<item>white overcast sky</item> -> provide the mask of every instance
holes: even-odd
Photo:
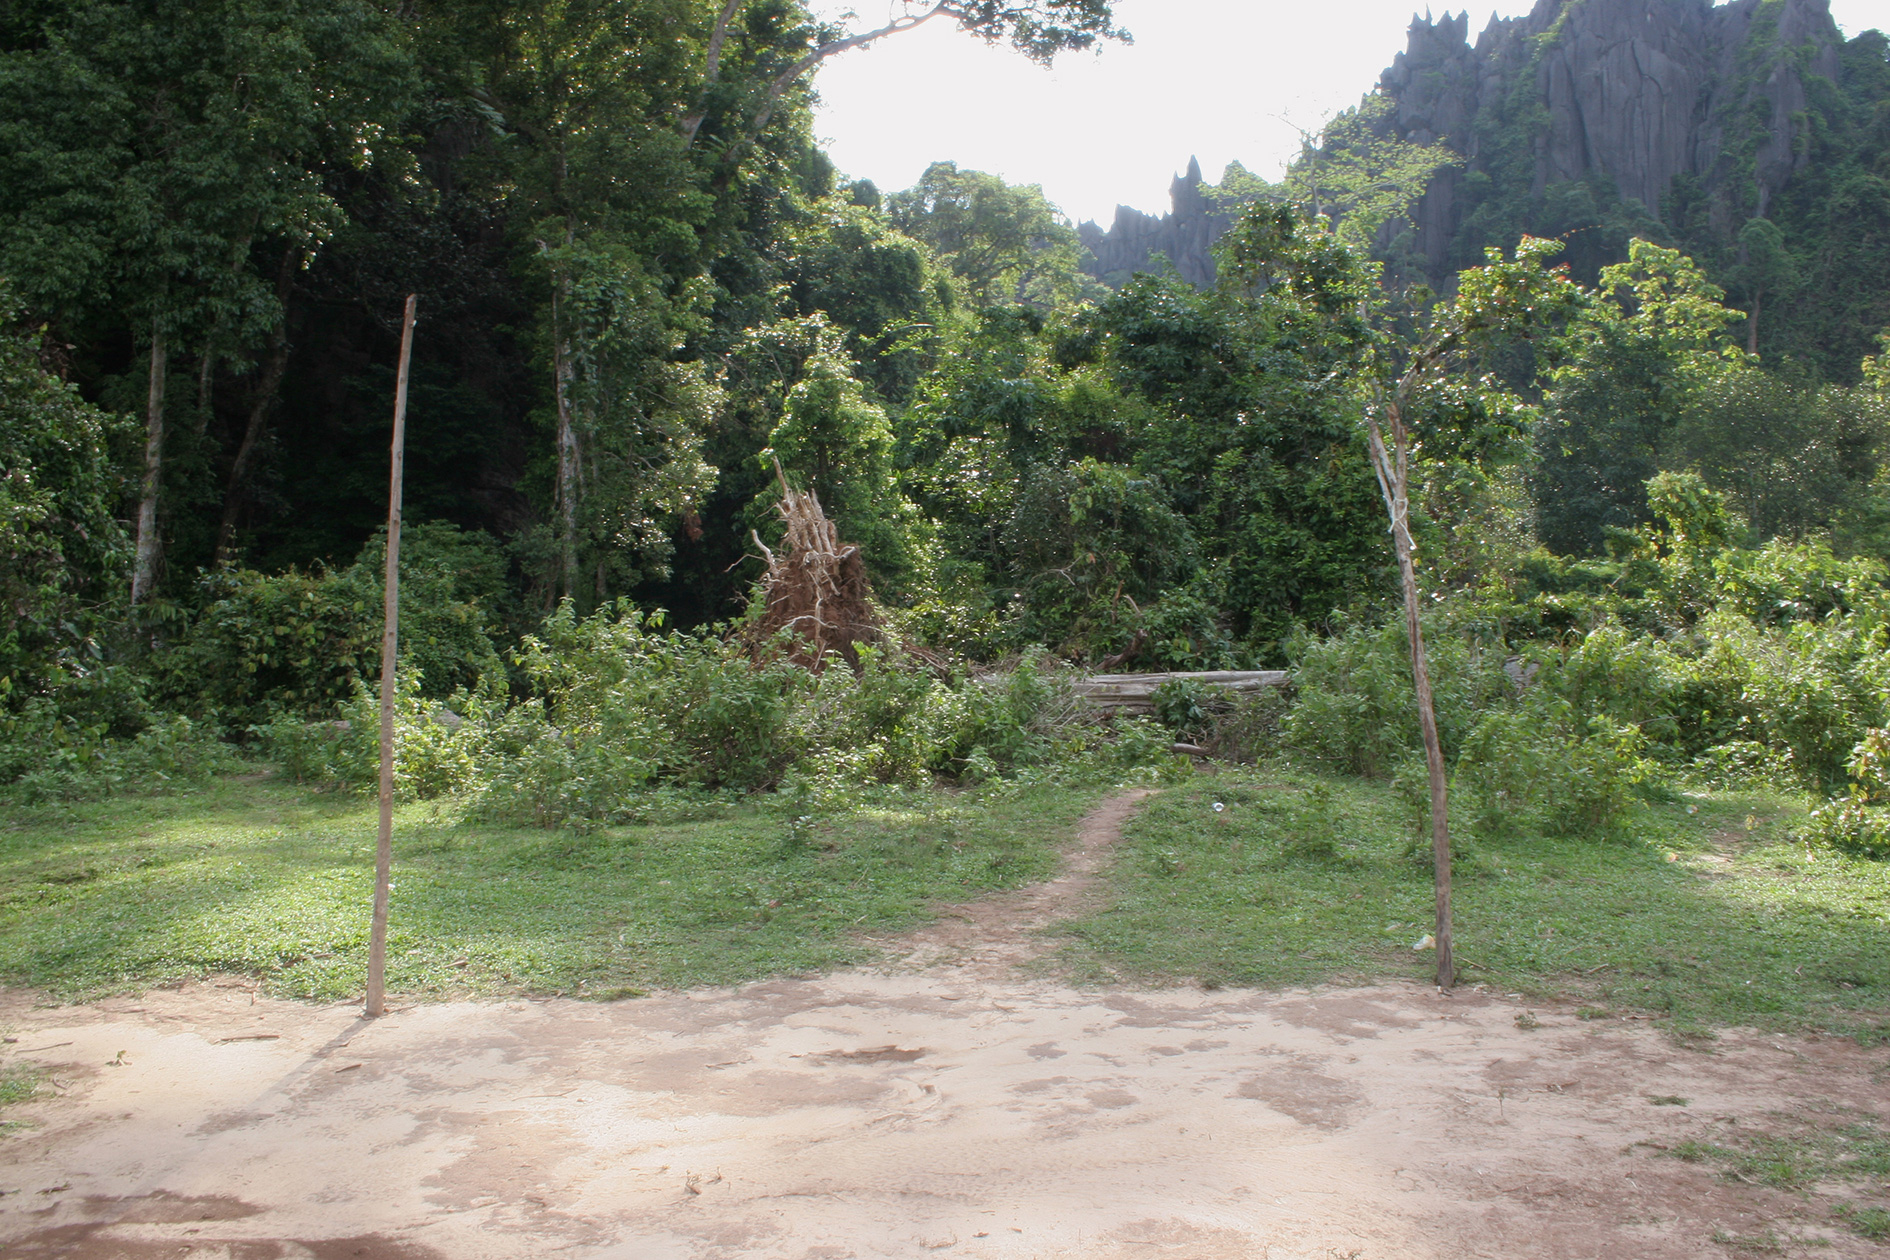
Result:
[[[1297,147],[1296,125],[1313,130],[1326,116],[1357,101],[1405,44],[1412,0],[1278,0],[1117,0],[1117,19],[1136,37],[1133,46],[1107,45],[1099,53],[1067,55],[1046,71],[1004,48],[989,48],[940,21],[836,58],[819,71],[817,131],[847,176],[872,179],[884,192],[908,187],[936,159],[998,174],[1013,183],[1038,183],[1072,219],[1095,219],[1108,226],[1118,202],[1157,214],[1167,210],[1169,182],[1196,155],[1208,180],[1217,180],[1230,159],[1271,178]],[[1890,23],[1881,0],[1832,0],[1832,13],[1846,34]],[[822,12],[856,11],[857,26],[883,24],[890,0],[820,0]],[[1528,12],[1532,0],[1502,0],[1493,13],[1506,17]],[[1485,7],[1471,9],[1471,42],[1493,14]]]

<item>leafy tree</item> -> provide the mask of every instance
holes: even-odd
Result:
[[[1890,405],[1865,389],[1789,380],[1748,363],[1734,363],[1705,380],[1663,444],[1659,462],[1666,469],[1699,471],[1714,489],[1724,492],[1762,540],[1780,534],[1798,536],[1829,527],[1869,491],[1890,435]]]
[[[779,241],[781,271],[796,309],[803,315],[822,313],[846,333],[846,348],[877,393],[893,405],[906,403],[924,371],[933,365],[930,351],[956,302],[950,278],[935,265],[924,246],[894,228],[878,210],[832,196],[816,205],[806,223],[789,226]]]
[[[960,280],[970,297],[980,306],[1019,301],[1045,311],[1106,292],[1080,270],[1081,247],[1074,228],[1046,198],[1039,185],[1011,186],[995,175],[960,169],[952,161],[931,164],[915,186],[886,199],[890,222],[908,235],[929,245]]]
[[[1764,301],[1767,297],[1782,298],[1791,292],[1796,278],[1796,264],[1787,248],[1783,231],[1762,216],[1747,221],[1737,237],[1739,261],[1728,276],[1731,286],[1744,294],[1748,305],[1746,350],[1751,354],[1758,354],[1760,321]]]
[[[1532,485],[1542,542],[1561,554],[1594,554],[1609,527],[1631,529],[1647,520],[1644,485],[1660,468],[1661,454],[1671,434],[1708,385],[1737,359],[1724,331],[1740,314],[1720,303],[1723,294],[1685,254],[1636,239],[1627,262],[1603,269],[1598,298],[1570,331],[1567,360],[1553,370],[1537,445],[1539,462]]]
[[[169,363],[174,348],[193,345],[201,355],[241,355],[265,338],[273,341],[263,403],[281,374],[284,283],[336,229],[340,216],[324,179],[331,167],[371,162],[408,88],[406,63],[387,13],[364,0],[299,0],[288,5],[226,0],[179,9],[146,0],[88,0],[43,11],[38,27],[10,32],[18,42],[0,54],[0,265],[30,305],[64,331],[90,320],[126,320],[146,347],[146,436],[130,599],[138,604],[152,592],[157,574]]]
[[[772,470],[776,463],[802,488],[812,488],[846,540],[859,544],[870,569],[882,584],[895,583],[913,561],[909,504],[900,493],[893,470],[893,435],[884,409],[869,398],[838,331],[817,314],[800,321],[786,321],[763,332],[758,339],[789,350],[800,360],[781,401],[778,418],[757,461]],[[772,507],[780,498],[778,483],[769,482],[750,506],[749,519],[779,533]]]
[[[0,354],[0,708],[9,707],[54,685],[62,673],[94,666],[98,607],[108,601],[130,558],[128,540],[113,511],[123,489],[108,457],[119,420],[80,400],[75,389],[42,370],[32,336],[11,329],[19,315],[15,300],[0,292]]]
[[[1329,220],[1338,241],[1363,259],[1386,243],[1387,229],[1408,218],[1437,173],[1462,162],[1444,143],[1421,145],[1395,138],[1385,125],[1396,105],[1389,96],[1372,92],[1357,106],[1330,119],[1316,136],[1303,133],[1300,156],[1287,169],[1280,193],[1309,221]]]

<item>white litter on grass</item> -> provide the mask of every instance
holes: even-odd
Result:
[[[1223,812],[1225,809],[1225,805],[1221,802],[1216,801],[1212,805],[1212,810],[1217,813]]]
[[[1436,948],[1435,940],[1432,934],[1427,933],[1412,946],[1414,951],[1432,950]]]

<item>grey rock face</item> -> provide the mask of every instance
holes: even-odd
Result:
[[[1407,47],[1381,76],[1379,87],[1395,104],[1386,126],[1399,138],[1424,145],[1441,141],[1466,158],[1462,166],[1439,173],[1416,208],[1417,245],[1436,283],[1475,259],[1450,257],[1461,228],[1480,198],[1522,187],[1538,202],[1552,186],[1599,176],[1657,218],[1678,176],[1691,176],[1706,195],[1711,225],[1727,236],[1766,207],[1809,159],[1801,139],[1809,76],[1838,77],[1840,36],[1825,0],[1738,0],[1714,8],[1709,0],[1541,0],[1525,18],[1494,20],[1470,45],[1467,13],[1412,19]],[[1171,189],[1173,209],[1159,219],[1122,206],[1107,233],[1091,221],[1079,225],[1079,235],[1094,256],[1092,273],[1116,285],[1163,253],[1189,282],[1205,287],[1215,279],[1210,247],[1233,220],[1212,212],[1201,191],[1200,165],[1193,161]],[[1521,134],[1530,148],[1520,157],[1491,147]]]
[[[1714,223],[1725,231],[1764,208],[1806,160],[1797,144],[1808,75],[1837,76],[1841,39],[1824,0],[1782,0],[1769,39],[1754,40],[1762,0],[1737,0],[1716,8],[1704,0],[1541,0],[1527,17],[1492,21],[1471,48],[1467,41],[1467,14],[1412,22],[1407,48],[1382,75],[1380,89],[1397,103],[1389,125],[1399,137],[1426,144],[1440,139],[1466,158],[1465,167],[1438,176],[1418,209],[1419,246],[1436,269],[1447,264],[1446,252],[1467,211],[1466,183],[1480,175],[1517,176],[1495,170],[1497,155],[1485,151],[1497,119],[1537,107],[1528,133],[1533,149],[1532,196],[1539,198],[1550,185],[1600,174],[1612,180],[1621,195],[1657,215],[1677,176],[1693,175],[1710,197]],[[1744,172],[1745,156],[1727,145],[1732,123],[1746,136],[1753,116],[1770,122]]]
[[[1191,158],[1186,172],[1171,184],[1171,211],[1158,219],[1127,206],[1118,206],[1112,226],[1106,233],[1093,220],[1078,224],[1079,237],[1094,259],[1086,269],[1107,283],[1118,286],[1135,273],[1156,270],[1155,255],[1165,255],[1183,279],[1201,289],[1214,284],[1215,266],[1210,247],[1232,224],[1232,217],[1212,212],[1201,191],[1202,175],[1198,160]]]

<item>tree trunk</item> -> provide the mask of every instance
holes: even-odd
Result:
[[[1420,623],[1420,602],[1415,572],[1413,544],[1408,525],[1409,444],[1397,398],[1387,406],[1395,454],[1387,452],[1383,435],[1375,421],[1370,425],[1369,436],[1372,456],[1387,506],[1400,571],[1415,695],[1428,772],[1434,871],[1436,982],[1440,989],[1451,989],[1455,978],[1451,925],[1451,852],[1448,821],[1447,778],[1435,717],[1433,696]]]
[[[266,429],[266,419],[286,370],[290,349],[286,333],[286,314],[272,333],[269,356],[254,396],[243,438],[234,459],[227,485],[215,556],[217,563],[227,560],[234,540],[238,517],[248,493],[247,483],[255,452]]]
[[[295,274],[302,262],[303,253],[292,247],[285,250],[278,272],[277,286],[278,318],[271,331],[268,358],[252,399],[245,431],[231,468],[217,540],[215,557],[218,564],[227,559],[233,543],[239,513],[247,496],[247,480],[255,452],[265,431],[268,414],[285,373],[291,349],[288,337],[289,305]]]
[[[148,597],[154,584],[160,549],[157,520],[162,473],[167,347],[159,317],[153,316],[146,417],[147,431],[142,482],[136,529],[135,559],[130,598],[134,608]]]
[[[569,345],[562,319],[561,282],[553,295],[553,329],[557,422],[557,471],[556,498],[561,536],[561,593],[564,598],[573,598],[577,566],[576,511],[578,448],[572,410],[571,396],[574,372]]]
[[[707,112],[707,95],[719,78],[721,56],[729,27],[745,0],[726,0],[718,14],[706,50],[703,87],[698,95],[697,105],[683,119],[681,131],[686,147],[693,145]]]

